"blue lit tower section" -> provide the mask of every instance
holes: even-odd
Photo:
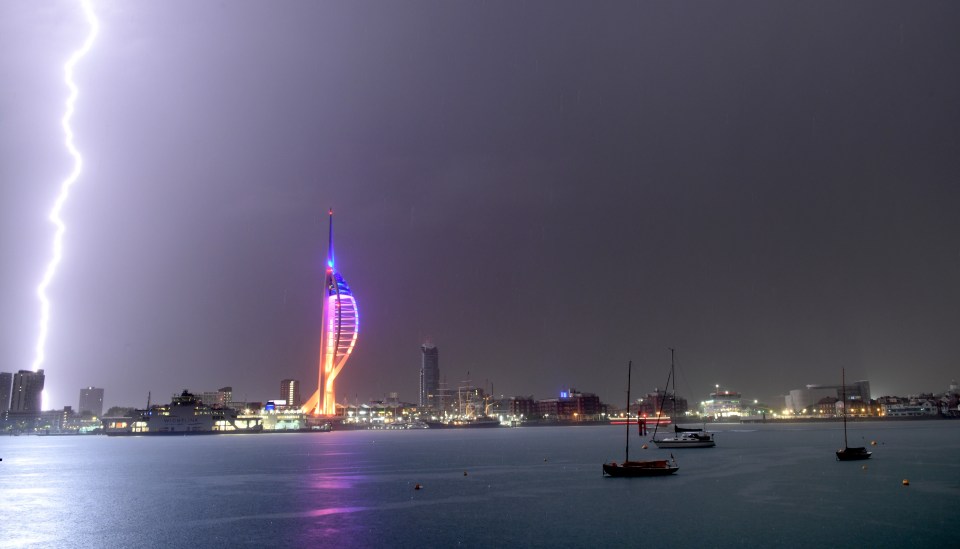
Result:
[[[330,416],[336,415],[335,398],[335,380],[347,361],[355,346],[358,334],[359,322],[357,305],[350,289],[335,267],[333,235],[333,211],[329,210],[329,238],[323,307],[318,391],[307,401],[303,408],[305,412],[317,415]]]

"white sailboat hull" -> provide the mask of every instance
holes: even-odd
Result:
[[[678,438],[679,439],[667,438],[669,439],[654,440],[654,442],[658,448],[665,448],[669,449],[678,448],[704,448],[713,447],[716,445],[714,440],[702,440]]]

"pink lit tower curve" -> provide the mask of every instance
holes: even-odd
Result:
[[[303,406],[303,412],[321,416],[335,416],[336,412],[334,382],[353,351],[358,337],[359,321],[357,305],[350,289],[335,266],[333,235],[333,209],[329,213],[329,236],[328,253],[325,278],[319,368],[319,382],[317,391]]]

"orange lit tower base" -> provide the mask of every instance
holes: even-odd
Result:
[[[357,340],[359,323],[357,306],[349,287],[335,268],[332,221],[333,211],[329,210],[329,240],[327,265],[325,279],[325,297],[323,305],[318,389],[302,408],[304,413],[320,416],[335,416],[336,412],[334,382],[352,352]]]

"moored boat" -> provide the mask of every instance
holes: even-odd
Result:
[[[655,460],[633,461],[629,460],[630,423],[626,421],[626,430],[625,460],[621,463],[613,462],[601,464],[603,475],[614,477],[637,477],[670,475],[676,473],[679,468],[671,453],[671,461],[665,460]],[[627,412],[629,416],[630,402],[630,393],[632,360],[628,364]]]
[[[675,448],[689,448],[714,447],[715,443],[712,433],[704,432],[704,430],[699,428],[695,429],[679,427],[675,426],[675,435],[653,440],[657,447],[670,449]]]
[[[872,455],[872,452],[867,451],[865,447],[846,447],[836,451],[837,461],[848,461],[869,459]]]
[[[452,419],[444,421],[434,421],[426,420],[422,422],[429,428],[434,429],[476,428],[491,428],[500,427],[501,423],[498,419],[487,416],[480,416],[466,419]]]
[[[848,447],[847,431],[846,412],[847,405],[845,389],[845,369],[842,369],[842,381],[841,390],[843,405],[844,448],[836,450],[836,459],[839,461],[852,461],[869,459],[873,452],[867,451],[865,447]]]
[[[706,432],[704,428],[686,428],[675,425],[673,436],[668,436],[657,439],[657,433],[659,426],[658,420],[651,440],[657,447],[670,449],[679,448],[707,448],[716,446],[713,433]],[[673,380],[673,391],[671,399],[674,404],[673,417],[677,417],[676,408],[676,381],[674,359],[675,350],[671,347],[671,370],[665,387],[665,391],[669,388],[671,379]],[[658,417],[662,414],[663,402],[662,398]],[[672,393],[664,393],[668,396]]]
[[[603,464],[603,473],[613,477],[631,477],[654,476],[670,475],[676,473],[678,469],[675,459],[667,460],[627,461],[621,463],[612,462]]]
[[[103,418],[104,431],[108,436],[171,435],[191,435],[262,432],[261,418],[240,418],[235,410],[228,408],[216,408],[205,405],[192,394],[184,390],[181,395],[175,396],[169,405],[155,407],[145,410],[140,410],[131,416],[119,418]]]

